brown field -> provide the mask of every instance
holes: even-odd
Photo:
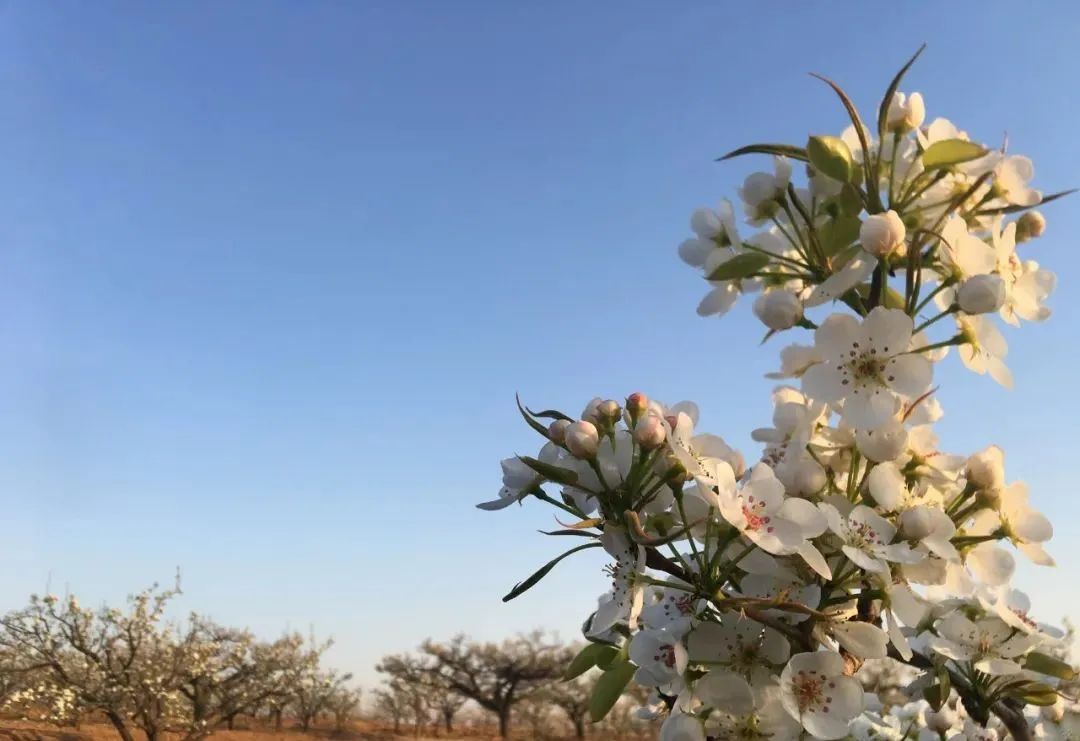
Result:
[[[402,734],[393,734],[384,724],[359,720],[350,723],[347,732],[338,732],[330,729],[314,728],[306,733],[297,728],[276,732],[271,728],[251,728],[215,731],[209,738],[213,741],[393,741],[397,739],[411,739],[415,741],[458,741],[464,739],[471,741],[496,741],[498,736],[494,728],[462,729],[449,736],[414,735],[407,724],[403,724]],[[0,741],[118,741],[118,735],[110,725],[103,723],[84,723],[77,727],[60,728],[46,723],[4,718],[0,717]],[[546,734],[536,734],[524,728],[514,734],[514,739],[554,741],[565,737]],[[604,739],[603,731],[591,734],[592,739]]]

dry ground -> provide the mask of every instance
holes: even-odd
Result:
[[[305,733],[298,729],[276,732],[270,729],[219,730],[210,737],[210,741],[391,741],[395,739],[417,739],[410,734],[397,736],[384,730],[372,723],[359,721],[350,725],[349,730],[343,733],[320,729]],[[0,741],[120,741],[113,728],[107,724],[87,723],[77,728],[61,728],[41,723],[0,718]],[[444,737],[421,736],[419,741],[455,741],[462,738],[471,741],[486,741],[496,736],[479,735]],[[522,733],[521,739],[529,738],[528,734]]]

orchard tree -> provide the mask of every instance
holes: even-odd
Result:
[[[168,590],[148,589],[130,597],[127,611],[104,607],[96,611],[81,607],[74,596],[61,600],[53,596],[32,597],[29,607],[0,617],[0,650],[14,653],[36,669],[36,686],[28,689],[27,697],[52,701],[55,719],[63,721],[70,713],[102,712],[124,741],[134,741],[132,726],[142,730],[150,741],[157,741],[166,730],[180,729],[185,740],[191,741],[209,733],[209,727],[194,722],[184,710],[183,697],[179,690],[186,672],[198,658],[195,630],[182,631],[164,621],[163,613],[170,600],[179,593],[179,586]]]
[[[512,709],[516,704],[548,684],[559,675],[566,662],[565,650],[558,644],[548,642],[542,632],[535,632],[498,643],[474,643],[461,634],[446,643],[426,641],[421,650],[435,662],[435,668],[441,681],[454,692],[477,703],[481,707],[496,715],[501,738],[509,738]]]

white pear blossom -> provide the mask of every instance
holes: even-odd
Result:
[[[844,661],[839,654],[828,650],[797,654],[791,657],[780,678],[780,699],[784,708],[808,732],[819,739],[837,739],[847,735],[849,723],[864,709],[863,691],[858,681],[844,674]]]
[[[1021,666],[1016,660],[1040,643],[1040,638],[1024,633],[1014,634],[1014,629],[996,615],[972,621],[959,612],[951,612],[936,625],[937,636],[931,637],[930,645],[937,654],[958,661],[971,661],[978,670],[991,675],[1013,674],[1021,671]]]
[[[876,307],[863,322],[849,315],[832,314],[815,332],[815,347],[825,360],[808,369],[803,376],[802,386],[807,395],[819,401],[843,404],[843,419],[856,428],[875,428],[884,424],[894,416],[901,403],[901,396],[914,397],[926,391],[932,378],[931,362],[919,354],[909,352],[913,325],[911,318],[899,310]]]

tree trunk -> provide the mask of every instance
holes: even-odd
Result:
[[[280,708],[275,708],[272,712],[274,723],[275,732],[280,733],[283,729],[283,710]]]
[[[134,737],[123,719],[116,711],[110,710],[105,713],[123,741],[134,741]]]
[[[584,716],[579,715],[573,719],[573,723],[575,732],[575,738],[580,740],[586,738],[586,729]]]
[[[227,728],[229,731],[235,730],[235,715],[229,715],[226,720]]]
[[[447,733],[450,736],[453,732],[453,718],[455,714],[453,711],[443,711],[444,722],[444,726]]]
[[[394,722],[394,732],[396,736],[400,734],[400,716],[395,716],[393,720]]]
[[[510,733],[511,708],[507,706],[498,711],[499,728],[500,739],[510,739]]]

